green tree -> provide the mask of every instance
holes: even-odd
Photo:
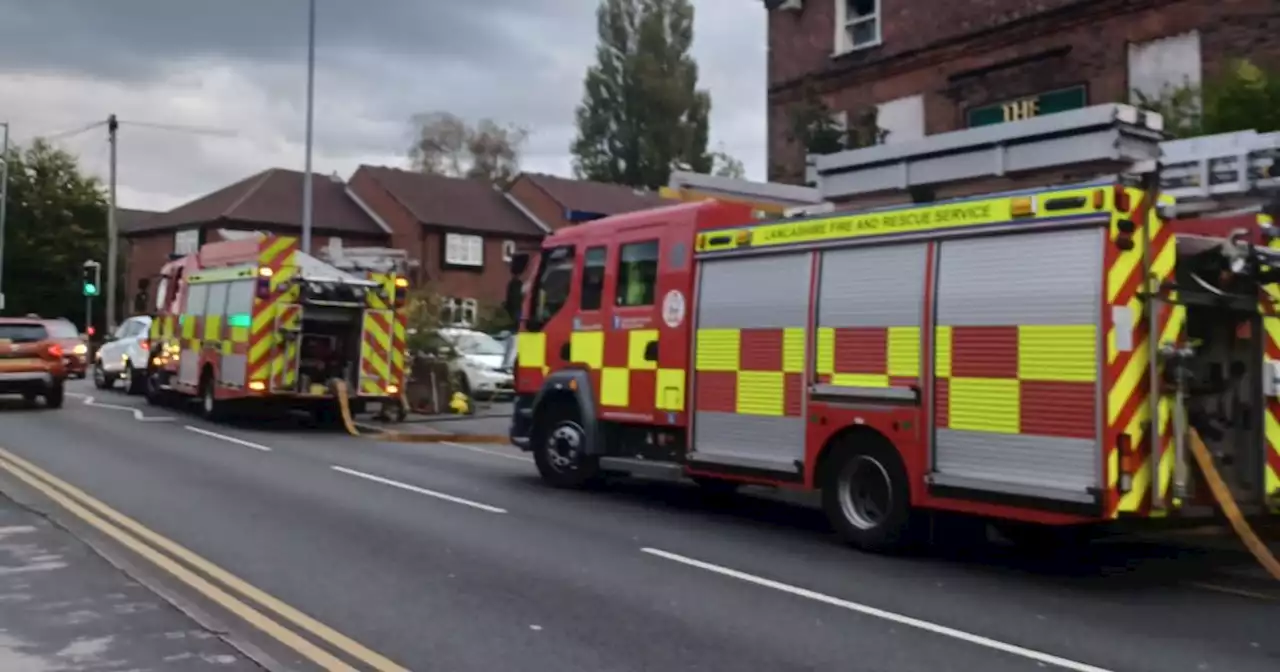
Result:
[[[694,11],[690,0],[602,0],[597,10],[598,41],[595,64],[589,67],[584,81],[584,98],[576,111],[577,135],[571,146],[576,174],[581,178],[652,189],[666,185],[673,170],[712,172],[716,157],[707,150],[711,101],[708,92],[697,87],[698,67],[691,54]]]
[[[81,283],[83,263],[88,259],[100,261],[105,275],[107,242],[106,227],[107,204],[103,188],[97,178],[83,174],[73,156],[37,139],[28,148],[12,148],[7,158],[9,165],[9,183],[4,272],[5,313],[9,315],[36,313],[44,316],[69,318],[83,326],[84,300]],[[95,322],[102,323],[102,299],[96,299]]]
[[[1201,86],[1195,86],[1188,82],[1178,85],[1166,85],[1159,94],[1149,95],[1137,90],[1133,91],[1134,103],[1143,108],[1160,113],[1164,119],[1166,132],[1176,138],[1183,138],[1253,129],[1262,132],[1280,131],[1280,72],[1265,70],[1246,60],[1234,62],[1222,72],[1210,78]]]

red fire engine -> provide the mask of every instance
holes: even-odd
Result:
[[[544,242],[521,313],[512,440],[533,455],[542,478],[556,486],[575,488],[613,473],[691,479],[709,488],[730,489],[744,483],[820,490],[830,522],[852,544],[870,550],[893,549],[911,538],[923,511],[951,511],[997,518],[1013,529],[1029,523],[1059,526],[1206,513],[1211,502],[1187,452],[1188,426],[1205,439],[1241,507],[1255,514],[1280,505],[1280,411],[1275,383],[1280,327],[1271,293],[1273,252],[1213,225],[1170,221],[1181,201],[1160,190],[1160,164],[1142,160],[1125,174],[1080,184],[774,221],[754,221],[749,207],[717,202],[687,204],[623,215],[558,231]],[[1113,156],[1117,133],[1148,149],[1133,160],[1159,156],[1159,120],[1120,105],[1080,111],[1097,118],[1071,148],[1078,153],[1103,132]],[[991,129],[941,136],[919,150],[945,154],[952,170],[964,139],[991,146]],[[1001,146],[1005,161],[1043,160],[1043,154]],[[1249,238],[1263,243],[1263,215],[1248,212]],[[911,174],[902,164],[885,183]]]
[[[406,372],[405,320],[407,280],[396,272],[352,267],[359,276],[300,251],[297,238],[261,235],[203,245],[198,252],[167,263],[159,274],[153,303],[155,311],[150,333],[151,357],[147,371],[147,398],[154,403],[173,396],[199,398],[204,416],[221,416],[237,403],[305,408],[321,413],[333,405],[332,380],[343,379],[352,393],[351,404],[377,403],[398,406]]]

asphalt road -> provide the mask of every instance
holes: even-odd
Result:
[[[1063,669],[1084,671],[1279,670],[1278,602],[1203,589],[1202,567],[1161,547],[1108,548],[1069,563],[1032,560],[980,544],[908,559],[865,555],[837,545],[812,507],[761,497],[709,500],[693,487],[626,483],[595,493],[554,491],[539,484],[532,463],[513,449],[484,446],[388,444],[290,425],[210,425],[180,411],[148,409],[139,399],[75,386],[93,400],[72,397],[60,412],[0,407],[0,446],[199,556],[188,567],[211,563],[328,627],[305,636],[331,651],[350,640],[385,658],[337,654],[359,668],[457,671],[846,670],[875,672]],[[226,613],[226,625],[247,640],[262,644],[271,627]],[[306,667],[306,656],[275,651],[267,641],[262,647],[285,662]]]

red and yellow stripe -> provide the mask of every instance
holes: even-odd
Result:
[[[288,355],[287,341],[277,333],[276,322],[281,305],[297,303],[301,288],[290,281],[298,274],[296,256],[299,251],[298,239],[291,237],[264,237],[259,244],[258,264],[260,273],[270,273],[270,291],[266,297],[255,296],[253,316],[249,334],[249,352],[247,368],[247,379],[264,381],[275,372],[286,370],[285,359]]]
[[[1265,454],[1264,467],[1264,493],[1267,497],[1273,512],[1280,513],[1280,400],[1272,397],[1266,399],[1266,414],[1264,420]],[[1265,285],[1260,301],[1264,336],[1264,360],[1280,361],[1280,289],[1273,285]],[[1271,218],[1266,215],[1259,215],[1259,226],[1272,224]],[[1271,248],[1280,248],[1280,240],[1269,242]]]
[[[1172,277],[1176,260],[1176,245],[1172,227],[1160,220],[1147,195],[1139,189],[1126,189],[1133,207],[1128,213],[1117,212],[1112,221],[1106,253],[1107,276],[1105,286],[1106,366],[1107,393],[1105,447],[1109,518],[1124,515],[1161,516],[1181,504],[1168,498],[1174,469],[1171,420],[1172,398],[1164,394],[1157,400],[1158,430],[1152,438],[1151,363],[1157,353],[1152,352],[1149,310],[1154,310],[1158,344],[1181,341],[1186,312],[1182,306],[1146,298]],[[1125,252],[1114,245],[1119,234],[1116,223],[1128,217],[1136,224],[1134,249]],[[1163,367],[1157,360],[1157,375],[1163,375]],[[1121,456],[1120,446],[1128,445],[1128,453]],[[1132,347],[1122,350],[1120,346],[1126,339]]]

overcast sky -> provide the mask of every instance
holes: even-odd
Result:
[[[17,142],[81,128],[114,113],[121,119],[119,150],[119,205],[164,210],[269,167],[303,168],[307,0],[0,0],[0,121],[9,121]],[[594,60],[596,0],[318,0],[314,170],[348,177],[359,163],[404,166],[411,114],[444,109],[469,119],[488,117],[530,128],[523,168],[569,176],[574,107],[580,100],[584,69]],[[744,161],[750,179],[765,178],[765,12],[759,0],[697,0],[695,55],[701,66],[701,84],[713,94],[712,143]],[[105,127],[58,140],[59,145],[79,155],[88,171],[105,176],[108,163]],[[205,133],[167,130],[129,122],[210,129]]]

